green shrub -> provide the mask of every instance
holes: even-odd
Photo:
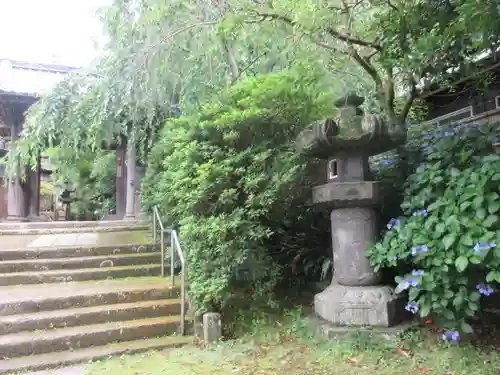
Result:
[[[59,149],[57,153],[53,158],[53,163],[56,168],[55,179],[55,183],[62,187],[65,181],[71,182],[72,187],[75,191],[73,195],[76,200],[70,205],[71,217],[83,220],[95,220],[99,219],[111,209],[115,208],[116,176],[116,157],[114,152],[94,152],[90,151],[76,155],[72,150],[65,150]]]
[[[500,157],[493,154],[491,143],[493,138],[498,137],[499,126],[461,125],[449,128],[414,127],[410,129],[410,142],[400,153],[393,167],[398,169],[402,164],[409,174],[405,187],[400,217],[391,219],[383,239],[367,253],[375,269],[396,267],[402,271],[408,267],[411,271],[397,277],[397,292],[407,291],[409,299],[407,309],[424,317],[431,315],[436,317],[436,323],[448,330],[444,338],[454,340],[458,338],[458,330],[466,333],[471,332],[470,320],[479,311],[482,298],[486,298],[495,291],[500,281]]]
[[[322,117],[332,100],[314,69],[297,69],[292,71],[250,79],[230,88],[218,98],[203,106],[197,115],[180,117],[167,122],[149,157],[148,167],[141,191],[143,202],[150,208],[156,204],[164,215],[165,224],[171,226],[179,224],[182,244],[187,256],[190,298],[200,312],[207,310],[222,310],[238,298],[250,304],[256,300],[267,299],[284,273],[282,265],[293,261],[297,256],[311,253],[329,255],[325,248],[329,241],[328,221],[314,214],[310,205],[312,177],[316,164],[298,154],[292,145],[296,137],[311,121]]]

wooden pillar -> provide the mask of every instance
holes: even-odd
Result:
[[[125,217],[126,195],[126,184],[127,172],[125,160],[126,152],[124,147],[120,146],[116,151],[116,166],[117,170],[116,179],[116,215],[117,219],[121,219]]]
[[[7,220],[16,221],[21,221],[23,217],[23,204],[24,196],[21,184],[21,167],[18,159],[15,164],[15,170],[13,176],[12,175],[8,181],[7,186],[8,191],[7,194]],[[11,124],[11,153],[15,147],[14,143],[18,138],[17,127],[14,121]]]
[[[28,216],[31,218],[36,218],[40,216],[40,196],[41,174],[41,159],[42,158],[38,157],[36,166],[34,170],[30,169],[28,173],[29,173],[28,185],[29,189],[29,203]]]

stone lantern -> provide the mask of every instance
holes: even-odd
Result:
[[[314,311],[322,318],[336,325],[375,326],[392,326],[400,323],[404,316],[404,302],[395,295],[391,287],[378,285],[381,276],[374,271],[365,255],[365,251],[373,245],[377,239],[376,208],[384,197],[384,189],[380,183],[372,181],[368,160],[369,156],[390,150],[405,140],[405,134],[396,132],[397,127],[391,129],[375,115],[364,116],[360,107],[364,99],[354,94],[347,94],[335,103],[339,110],[337,121],[330,119],[313,124],[312,129],[302,132],[297,140],[297,147],[304,155],[327,160],[327,183],[313,188],[313,200],[319,209],[330,210],[332,244],[334,256],[334,276],[330,285],[322,292],[314,296]]]
[[[72,185],[69,181],[65,181],[62,187],[62,191],[59,197],[59,201],[64,205],[65,205],[65,220],[68,221],[70,220],[70,215],[71,203],[75,201],[75,195],[74,197],[75,190],[74,190]]]

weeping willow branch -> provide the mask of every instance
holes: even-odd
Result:
[[[366,41],[341,32],[331,27],[326,27],[325,30],[326,32],[336,39],[350,44],[365,47],[369,47],[381,51],[382,49],[380,45],[374,42]],[[255,14],[260,17],[264,20],[278,20],[288,24],[292,26],[297,26],[297,24],[294,20],[287,16],[276,13],[270,13],[264,12],[254,11]]]

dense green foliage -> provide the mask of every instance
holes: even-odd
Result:
[[[385,168],[396,170],[404,169],[410,174],[404,186],[404,198],[401,208],[402,214],[399,218],[391,220],[382,241],[367,253],[376,268],[396,267],[409,272],[397,277],[397,292],[408,291],[409,299],[408,309],[425,317],[431,315],[436,316],[438,324],[450,330],[471,331],[470,321],[480,309],[482,294],[486,298],[496,290],[500,281],[500,157],[493,153],[491,143],[500,133],[498,125],[459,125],[448,128],[435,128],[431,126],[419,126],[412,128],[410,141],[395,160],[387,161]]]
[[[169,225],[180,224],[182,242],[187,253],[190,297],[199,309],[221,310],[237,297],[238,292],[251,288],[252,292],[246,296],[247,304],[258,298],[267,300],[285,271],[279,265],[289,264],[297,255],[307,257],[308,252],[315,252],[316,259],[325,255],[324,247],[329,243],[328,222],[312,212],[310,204],[310,189],[316,164],[299,155],[293,148],[294,139],[305,126],[326,112],[331,96],[322,94],[325,90],[313,69],[296,69],[291,71],[248,80],[232,87],[218,98],[204,105],[197,115],[180,117],[167,123],[149,158],[149,166],[142,188],[142,197],[149,206],[158,204]]]
[[[71,206],[71,217],[77,219],[93,220],[99,219],[111,210],[115,208],[116,176],[116,164],[114,152],[88,153],[76,155],[70,151],[65,152],[61,149],[57,149],[57,153],[51,157],[51,161],[58,167],[53,176],[55,184],[60,186],[64,186],[66,182],[70,183],[71,189],[75,191],[72,195],[75,199]]]

